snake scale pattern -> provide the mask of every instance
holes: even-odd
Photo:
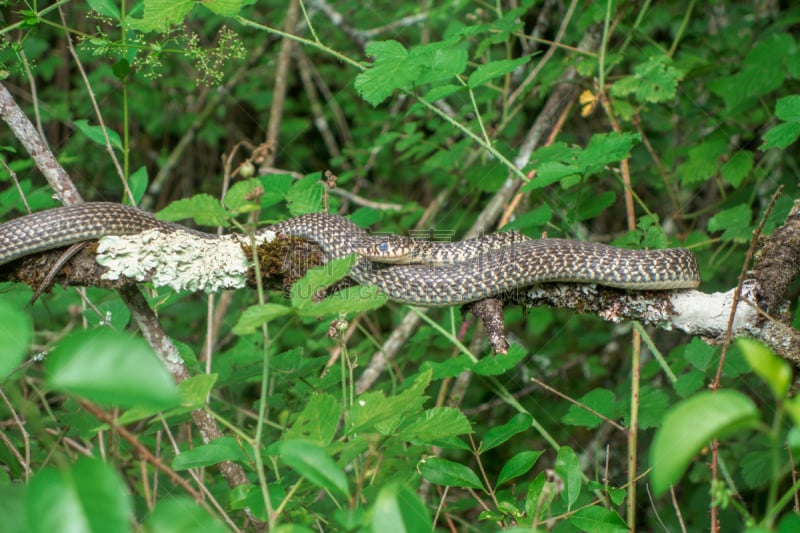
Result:
[[[632,290],[666,290],[696,288],[701,281],[695,256],[686,249],[632,250],[612,247],[603,244],[564,239],[531,239],[513,232],[475,240],[434,245],[440,248],[434,255],[451,254],[458,263],[441,265],[439,260],[425,261],[418,251],[411,252],[415,259],[428,264],[380,264],[382,256],[391,257],[395,247],[408,247],[408,239],[395,241],[383,235],[374,236],[350,221],[337,215],[318,213],[299,216],[259,230],[257,236],[272,230],[280,235],[300,237],[316,242],[330,260],[358,253],[363,255],[352,268],[349,276],[360,284],[376,286],[392,300],[422,306],[446,306],[466,303],[507,293],[540,283],[553,282],[593,283]],[[173,223],[160,221],[145,211],[115,203],[93,202],[41,211],[0,224],[0,266],[28,255],[102,237],[130,235],[153,229],[165,232],[186,231],[203,238],[214,239],[215,235],[195,231]],[[406,262],[395,258],[387,262]]]

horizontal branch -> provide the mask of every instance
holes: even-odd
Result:
[[[96,244],[87,247],[68,262],[55,279],[58,284],[120,288],[144,282],[180,290],[213,292],[223,289],[234,289],[254,286],[253,270],[250,266],[252,253],[246,238],[234,234],[213,240],[188,232],[161,233],[155,229],[125,237],[105,237]],[[710,294],[695,290],[671,291],[628,291],[589,284],[570,284],[554,283],[537,285],[502,298],[504,302],[532,306],[544,305],[594,314],[609,321],[633,320],[668,330],[676,329],[700,337],[712,344],[722,343],[733,303],[733,290]],[[273,289],[285,288],[301,277],[308,268],[322,264],[324,255],[316,244],[299,239],[276,239],[274,233],[264,232],[264,242],[259,244],[259,255],[266,286]],[[782,356],[800,366],[800,332],[784,323],[764,319],[750,302],[759,302],[758,283],[752,281],[745,286],[734,322],[733,334],[756,337]],[[0,268],[0,279],[24,282],[37,290],[48,272],[59,260],[61,252],[57,250],[28,257]],[[502,316],[496,305],[489,311],[477,311],[483,320],[494,320],[497,331],[497,316]],[[502,350],[502,343],[492,341],[496,349]]]

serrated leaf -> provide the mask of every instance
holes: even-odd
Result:
[[[280,446],[280,456],[283,461],[300,475],[318,487],[336,493],[345,498],[349,496],[349,487],[346,476],[324,448],[309,441],[296,439],[282,442]]]
[[[776,126],[767,131],[763,137],[764,141],[759,149],[763,151],[772,148],[777,148],[782,149],[787,147],[796,141],[800,135],[800,123],[794,122],[788,122]]]
[[[0,380],[4,380],[20,365],[28,351],[29,345],[31,341],[32,331],[31,321],[29,316],[8,303],[0,301],[0,344],[3,348],[2,357],[0,357]]]
[[[175,221],[190,218],[200,225],[211,226],[227,225],[227,221],[229,216],[226,210],[222,207],[217,199],[210,195],[206,194],[199,194],[192,197],[178,200],[173,202],[156,214],[157,218],[168,221]]]
[[[563,445],[558,451],[554,469],[556,473],[564,483],[564,489],[561,494],[562,498],[567,504],[568,510],[575,503],[580,495],[582,484],[582,475],[579,462],[577,456],[572,448]]]
[[[504,443],[514,436],[530,429],[532,422],[532,416],[526,413],[517,413],[506,423],[488,430],[484,436],[479,446],[479,453],[484,453]]]
[[[783,400],[787,394],[792,381],[792,371],[788,363],[763,344],[755,340],[744,338],[737,338],[736,343],[744,355],[748,363],[755,373],[764,380],[771,389],[777,401]]]
[[[423,99],[430,103],[433,103],[439,100],[447,97],[458,92],[461,92],[465,90],[463,86],[461,86],[450,84],[442,85],[433,88],[424,95]]]
[[[169,30],[172,25],[176,25],[182,23],[185,17],[194,6],[195,0],[144,0],[144,16],[140,19],[136,19],[130,18],[126,19],[128,26],[133,29],[144,32],[165,32]]]
[[[316,393],[311,396],[302,411],[284,435],[284,440],[288,441],[301,438],[325,447],[333,441],[342,411],[341,406],[337,398],[331,395],[323,393]]]
[[[48,384],[52,388],[80,396],[101,404],[125,407],[138,405],[160,409],[178,406],[179,398],[176,385],[164,365],[143,339],[107,329],[74,332],[62,339],[50,354],[45,364]]]
[[[88,4],[91,9],[102,15],[110,18],[116,21],[120,21],[120,10],[116,3],[112,0],[88,0]]]
[[[410,415],[418,412],[427,398],[423,393],[431,381],[432,371],[428,370],[419,373],[413,383],[407,390],[393,396],[387,397],[381,392],[375,392],[363,394],[357,398],[350,411],[346,425],[347,434],[353,434],[365,431],[373,431],[376,425],[387,420]]]
[[[673,66],[672,59],[665,55],[649,56],[647,61],[634,67],[634,74],[623,78],[616,82],[611,89],[611,94],[615,96],[625,96],[632,93],[639,102],[648,103],[657,103],[669,101],[675,97],[678,83],[683,76],[682,72]]]
[[[516,454],[504,464],[499,474],[497,482],[498,486],[510,480],[525,474],[532,468],[538,459],[544,453],[541,451],[524,451]]]
[[[479,489],[483,490],[483,485],[475,472],[465,465],[436,457],[430,457],[421,461],[418,465],[418,469],[421,475],[430,482],[438,485]]]
[[[354,314],[376,309],[384,305],[389,300],[378,287],[359,285],[340,290],[325,298],[320,302],[302,306],[298,311],[299,316],[310,317],[322,317],[331,315]]]
[[[532,56],[526,56],[520,58],[508,60],[501,60],[493,61],[489,63],[481,65],[470,75],[467,85],[471,88],[475,88],[494,78],[504,75],[511,72],[520,66],[528,62]]]
[[[776,117],[787,122],[800,122],[800,95],[791,95],[778,99],[776,104],[775,113]]]
[[[537,166],[537,170],[536,174],[529,182],[522,186],[521,191],[526,191],[539,189],[550,185],[570,176],[578,175],[579,169],[577,164],[572,163],[568,164],[563,162],[556,161],[552,162],[544,162]]]
[[[517,344],[512,344],[509,348],[506,354],[498,354],[480,359],[473,367],[473,372],[480,375],[487,376],[492,376],[499,375],[515,367],[521,360],[527,356],[527,351],[521,346]]]
[[[722,231],[721,240],[725,241],[744,242],[748,241],[752,236],[752,228],[750,224],[752,216],[752,212],[749,206],[745,204],[740,205],[720,212],[710,219],[708,223],[708,230],[712,232]]]
[[[248,4],[243,0],[204,0],[201,4],[212,12],[225,17],[234,17],[238,15],[243,6]]]
[[[285,196],[287,205],[291,214],[297,216],[309,213],[319,212],[323,208],[324,185],[320,179],[320,173],[313,173],[295,182]]]
[[[674,406],[664,418],[655,436],[651,450],[652,480],[653,490],[657,497],[662,494],[680,479],[693,457],[714,438],[721,438],[741,429],[756,427],[759,421],[759,411],[751,400],[739,392],[730,390],[720,390],[715,392],[704,391]]]
[[[368,44],[366,48],[367,55],[376,58],[370,68],[356,76],[354,86],[359,95],[372,105],[376,106],[392,95],[395,90],[409,87],[412,82],[417,79],[422,70],[422,65],[407,61],[409,54],[403,45],[396,41],[391,40],[387,41],[375,41]]]
[[[589,174],[599,171],[609,164],[621,161],[629,157],[634,144],[640,141],[641,137],[638,133],[625,133],[612,132],[593,135],[586,148],[575,153],[579,172]]]
[[[303,277],[292,285],[290,293],[291,297],[292,306],[300,310],[313,309],[315,306],[312,300],[317,297],[320,291],[328,287],[334,283],[344,278],[349,274],[351,267],[358,258],[356,254],[350,256],[330,261],[322,266],[316,267],[309,269]]]
[[[292,311],[290,307],[279,304],[266,303],[251,306],[245,309],[233,327],[232,332],[237,335],[248,335],[253,333],[264,324],[282,316],[288,315]]]
[[[254,178],[239,181],[232,186],[225,196],[223,203],[226,208],[235,215],[255,211],[259,206],[258,199],[254,194],[261,186],[261,180]]]
[[[219,437],[204,445],[197,446],[190,450],[185,451],[175,456],[172,461],[171,465],[174,470],[178,471],[215,465],[227,461],[231,461],[248,466],[250,459],[240,443],[232,437]]]
[[[93,126],[89,125],[87,120],[82,119],[74,121],[75,126],[92,141],[101,146],[106,146],[106,140],[102,126]],[[106,128],[106,132],[108,136],[109,141],[113,147],[121,151],[123,148],[119,134],[110,129]]]
[[[723,178],[734,187],[738,187],[749,174],[753,167],[753,153],[747,150],[739,150],[721,168],[721,173]]]
[[[409,441],[420,441],[424,443],[431,443],[436,440],[472,433],[472,427],[466,416],[458,409],[447,407],[435,407],[424,411],[409,421],[398,433],[398,438]]]

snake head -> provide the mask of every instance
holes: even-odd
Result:
[[[416,256],[417,245],[412,238],[392,235],[390,236],[371,236],[362,238],[356,247],[356,252],[361,256],[372,261],[381,263],[398,264],[406,264],[419,263],[420,261]]]

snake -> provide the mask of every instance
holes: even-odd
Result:
[[[348,276],[361,285],[374,285],[390,299],[403,303],[422,306],[451,306],[509,294],[542,283],[589,283],[629,290],[672,290],[697,288],[701,282],[696,257],[689,250],[682,248],[643,250],[620,248],[589,241],[554,238],[533,239],[516,232],[490,234],[482,238],[446,243],[441,243],[371,234],[347,218],[327,213],[312,213],[291,218],[259,229],[255,238],[266,238],[269,232],[286,237],[298,237],[317,243],[328,261],[356,255]],[[13,219],[0,225],[0,266],[29,255],[103,237],[134,235],[151,229],[169,233],[184,231],[205,239],[215,239],[219,236],[196,231],[175,223],[159,220],[149,213],[131,206],[105,202],[88,202],[71,206],[54,208]]]

